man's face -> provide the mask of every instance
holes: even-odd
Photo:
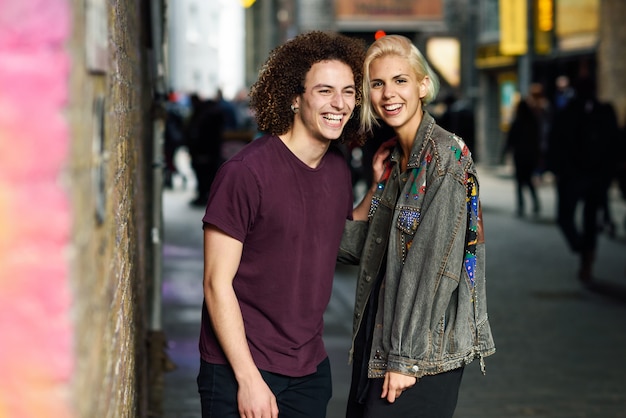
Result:
[[[352,69],[346,64],[336,60],[317,62],[312,66],[305,77],[304,92],[295,99],[294,105],[299,108],[294,121],[294,129],[305,129],[310,136],[321,141],[327,141],[334,140],[339,138],[355,107],[356,91]]]

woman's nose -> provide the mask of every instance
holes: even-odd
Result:
[[[385,98],[389,98],[394,97],[395,93],[395,91],[393,88],[393,86],[387,85],[385,85],[382,90],[383,96]]]

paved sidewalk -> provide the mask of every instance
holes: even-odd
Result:
[[[487,245],[487,266],[489,311],[498,353],[486,359],[487,375],[482,377],[477,361],[466,368],[455,418],[514,418],[518,417],[591,418],[626,417],[626,233],[623,226],[626,208],[615,192],[611,200],[615,218],[620,223],[617,238],[600,237],[596,267],[597,284],[594,289],[585,289],[576,278],[578,265],[576,256],[569,252],[554,222],[554,190],[551,184],[540,186],[542,211],[539,217],[518,218],[514,216],[514,184],[507,171],[480,169],[480,176]],[[165,225],[163,307],[164,329],[168,342],[168,353],[178,368],[165,376],[164,416],[168,418],[190,418],[201,417],[195,381],[199,362],[197,346],[202,298],[202,241],[201,218],[204,210],[188,206],[194,195],[179,183],[176,188],[164,193],[164,217]],[[355,271],[354,267],[337,267],[333,296],[326,314],[325,339],[333,370],[334,395],[329,406],[328,418],[343,418],[350,376],[347,355],[349,348]]]

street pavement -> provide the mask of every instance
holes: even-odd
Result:
[[[555,204],[554,185],[547,180],[539,189],[542,206],[540,216],[515,217],[514,183],[508,168],[479,168],[487,250],[488,310],[497,349],[497,353],[486,359],[486,375],[481,375],[478,360],[466,366],[455,418],[507,418],[511,417],[590,418],[626,417],[626,233],[625,229],[626,206],[615,189],[611,194],[611,205],[618,228],[616,237],[600,236],[595,272],[597,278],[593,287],[586,288],[577,280],[578,260],[568,249],[554,222]],[[200,405],[195,380],[199,363],[197,346],[202,302],[202,238],[201,219],[205,210],[190,206],[194,182],[191,173],[185,172],[189,179],[185,187],[178,178],[173,189],[164,191],[163,329],[167,340],[167,353],[177,368],[165,374],[163,409],[165,418],[200,418]],[[328,409],[328,418],[343,418],[350,380],[348,359],[356,267],[337,266],[333,294],[325,316],[325,341],[331,362],[333,377],[333,396]]]

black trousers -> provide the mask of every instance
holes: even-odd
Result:
[[[457,405],[458,395],[464,369],[463,367],[451,371],[435,375],[421,377],[414,386],[404,391],[392,404],[385,399],[381,399],[382,389],[384,378],[370,379],[368,395],[364,405],[349,399],[347,417],[380,418],[400,417],[405,418],[452,418]]]
[[[325,418],[327,406],[332,394],[332,385],[330,363],[328,357],[319,364],[315,373],[301,377],[290,377],[261,370],[261,375],[276,397],[279,411],[279,418]],[[203,418],[240,418],[237,400],[238,385],[231,366],[211,364],[201,360],[200,370],[197,378],[198,390],[200,395]]]
[[[572,251],[579,252],[594,251],[596,247],[598,231],[598,216],[606,191],[606,187],[601,180],[564,178],[559,180],[558,186],[558,205],[557,222]],[[576,212],[579,204],[583,204],[582,228],[578,226],[576,219]]]

